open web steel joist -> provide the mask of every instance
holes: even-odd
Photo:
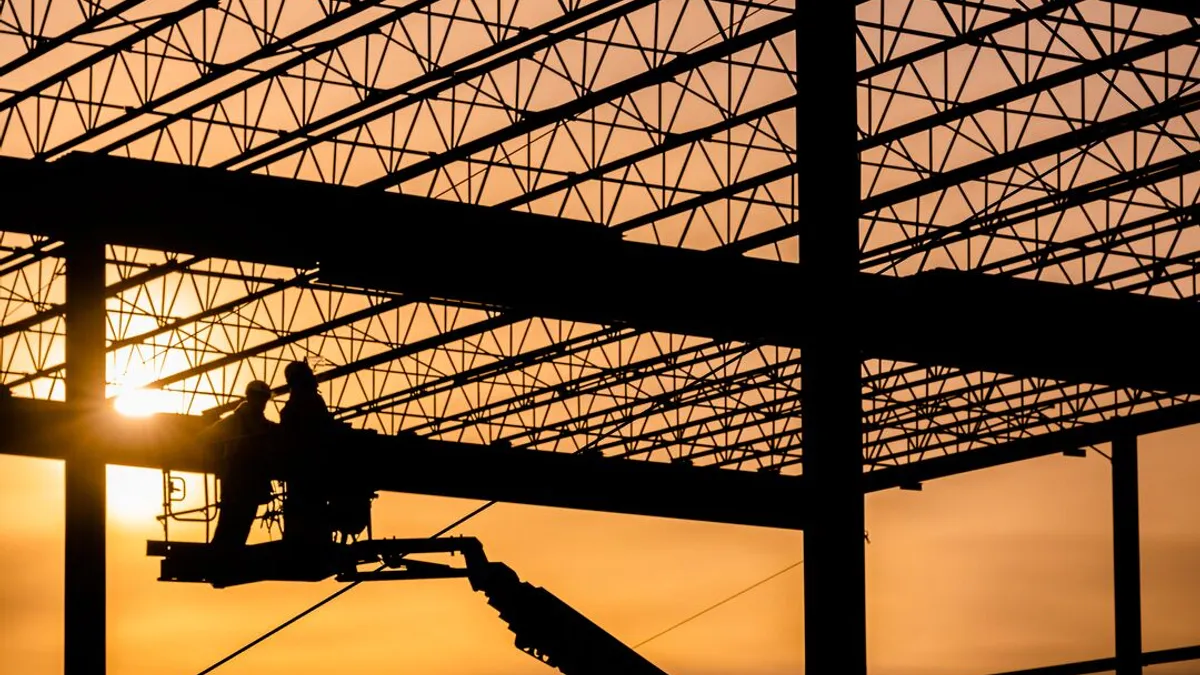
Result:
[[[31,4],[5,4],[2,84],[15,93],[0,103],[3,154],[57,160],[76,150],[351,185],[393,185],[399,192],[595,223],[622,240],[795,261],[799,206],[795,199],[794,110],[812,97],[796,79],[790,3],[650,2],[528,3],[453,9],[438,2],[239,6],[144,1],[38,13]],[[320,242],[283,234],[238,261],[248,228],[203,251],[159,239],[168,254],[126,245],[110,247],[112,379],[151,381],[178,395],[179,411],[221,406],[251,372],[272,377],[280,360],[307,355],[323,365],[345,416],[388,431],[406,427],[447,437],[552,449],[595,447],[609,454],[785,470],[800,458],[799,355],[795,342],[746,330],[758,323],[799,322],[800,312],[771,311],[781,300],[781,283],[749,283],[734,260],[698,275],[687,263],[657,269],[582,261],[545,246],[523,247],[517,259],[473,255],[461,239],[412,255],[369,244],[381,231],[410,242],[422,223],[346,210],[329,216],[344,234]],[[1030,6],[871,0],[858,5],[863,272],[889,278],[945,267],[1181,299],[1193,294],[1196,145],[1194,60],[1198,30],[1191,18],[1148,3],[1055,0]],[[947,284],[945,302],[885,304],[866,313],[870,336],[883,348],[865,362],[864,390],[869,459],[894,463],[1178,403],[1190,394],[1188,366],[1166,367],[1172,331],[1130,336],[1116,359],[1102,340],[1081,336],[1073,302],[1045,299],[1034,307],[1055,329],[1021,330],[1026,303],[1002,304],[1003,322],[964,311],[996,299]],[[62,373],[54,241],[10,233],[5,236],[5,377],[21,395],[51,396]],[[211,195],[179,204],[142,191],[100,171],[84,178],[101,196],[74,181],[33,208],[94,207],[117,215],[159,210],[147,224],[167,235],[162,219],[205,214],[195,242],[273,202]],[[345,287],[368,267],[305,257],[270,266],[276,252],[303,246],[398,261],[365,289]],[[561,275],[595,282],[597,313],[572,315],[585,304],[523,305],[532,283],[551,301]],[[740,309],[726,336],[707,336],[695,317]],[[670,323],[662,305],[692,320]]]
[[[839,29],[792,0],[403,1],[233,2],[128,0],[76,3],[17,0],[0,4],[0,195],[0,378],[18,397],[61,401],[67,394],[64,237],[91,230],[106,245],[106,396],[143,385],[162,394],[156,405],[181,414],[228,410],[246,381],[265,378],[282,394],[282,364],[308,358],[341,420],[389,434],[406,430],[433,441],[619,458],[796,476],[803,474],[802,352],[818,329],[826,342],[842,327],[810,324],[809,309],[852,285],[861,352],[862,451],[869,485],[897,486],[988,465],[1190,422],[1198,380],[1186,337],[1194,333],[1200,185],[1200,26],[1194,4],[1180,0],[865,0]],[[859,155],[858,219],[858,272],[833,283],[796,263],[821,253],[819,229],[805,202],[827,163],[813,143],[823,135]],[[857,113],[820,84],[826,54],[803,43],[806,22],[855,43]],[[836,121],[856,117],[857,139],[837,138]]]

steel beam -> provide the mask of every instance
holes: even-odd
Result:
[[[106,297],[116,297],[126,291],[148,283],[154,280],[175,272],[181,271],[198,261],[194,258],[183,262],[174,261],[152,266],[146,270],[122,280],[106,288],[104,292]],[[66,304],[58,305],[53,305],[26,318],[0,326],[0,339],[34,327],[41,323],[52,320],[66,312]]]
[[[26,86],[19,92],[0,102],[0,112],[8,110],[21,103],[37,96],[47,89],[64,83],[71,77],[83,72],[107,59],[120,54],[139,42],[145,40],[163,30],[173,27],[192,15],[218,6],[218,0],[197,0],[181,8],[161,16],[151,23],[133,32],[119,40],[98,50],[87,57],[71,63],[70,65],[38,82]]]
[[[187,117],[232,95],[243,92],[255,85],[266,81],[289,68],[333,51],[343,43],[387,24],[375,22],[369,24],[366,32],[360,27],[306,50],[296,47],[304,40],[318,34],[342,21],[350,21],[358,14],[381,4],[384,0],[366,0],[349,4],[290,34],[265,44],[258,49],[228,63],[216,64],[189,82],[135,107],[127,109],[123,114],[88,129],[39,154],[39,158],[49,158],[62,154],[146,115],[156,114],[164,106],[181,99],[233,73],[241,73],[286,51],[296,49],[301,55],[249,77],[228,89],[189,107],[180,112],[174,112],[107,147],[115,149],[163,129],[183,117]],[[409,7],[394,10],[387,18],[396,21],[410,12]]]
[[[218,168],[252,171],[265,167],[286,157],[304,152],[318,144],[408,107],[425,103],[458,86],[503,67],[533,57],[541,51],[554,50],[556,46],[652,4],[655,0],[597,0],[564,13],[530,29],[517,31],[508,37],[455,60],[431,69],[414,78],[388,88],[368,93],[363,99],[289,131],[217,164]]]
[[[886,61],[867,67],[859,72],[860,82],[908,67],[924,60],[942,56],[951,50],[967,45],[995,44],[994,36],[1000,33],[1026,24],[1044,20],[1052,14],[1059,11],[1072,8],[1084,0],[1046,0],[1042,4],[1026,9],[1014,10],[1009,16],[952,36],[945,36],[924,47],[896,55]],[[868,0],[858,0],[858,4],[863,4]]]
[[[1200,27],[1192,26],[1149,40],[1132,47],[1111,53],[1047,75],[1031,79],[1025,83],[950,107],[937,113],[896,126],[870,136],[860,143],[861,150],[878,148],[916,134],[928,132],[940,127],[948,126],[987,111],[1004,109],[1009,104],[1078,82],[1108,70],[1118,70],[1122,67],[1185,45],[1193,45],[1200,36]]]
[[[871,296],[864,310],[874,328],[866,338],[865,354],[910,363],[951,365],[964,370],[994,372],[1032,378],[1043,377],[1073,383],[1091,383],[1173,393],[1200,393],[1200,368],[1193,370],[1185,365],[1189,351],[1183,331],[1200,330],[1200,308],[1187,301],[977,273],[938,269],[896,280],[869,274],[864,282]],[[1081,337],[1111,317],[1127,325],[1155,325],[1163,328],[1144,339],[1121,340],[1121,349],[1114,352],[1111,342]]]
[[[369,94],[362,100],[294,130],[283,132],[277,137],[215,166],[223,168],[237,168],[244,171],[256,170],[307,150],[318,144],[409,106],[415,105],[483,74],[550,48],[582,33],[652,4],[653,0],[637,0],[618,6],[614,12],[596,13],[614,3],[610,0],[602,0],[592,3],[448,64],[434,69],[412,80],[388,89]],[[928,47],[904,54],[859,73],[860,79],[875,77],[936,56],[960,46],[981,41],[1001,31],[1033,21],[1075,4],[1082,0],[1047,0],[1044,4],[965,33],[943,39]],[[572,182],[583,180],[583,173],[570,177]],[[554,184],[553,189],[561,189],[567,181]]]
[[[906,464],[890,466],[880,466],[866,475],[866,492],[879,491],[1051,455],[1110,442],[1113,438],[1151,434],[1200,423],[1200,400],[1090,423],[1059,431],[1021,438],[946,455],[927,458],[916,457]]]
[[[822,507],[809,510],[804,539],[805,672],[810,675],[866,675],[867,667],[861,373],[858,204],[860,199],[860,174],[857,146],[856,16],[854,4],[833,2],[801,2],[794,11],[798,94],[796,158],[801,219],[818,225],[802,231],[799,243],[801,265],[825,287],[798,307],[796,302],[781,302],[776,312],[799,312],[807,330],[801,335],[804,472],[809,498]],[[785,287],[795,288],[798,277]]]
[[[1087,675],[1112,672],[1117,664],[1117,659],[1112,657],[1100,659],[1000,673],[995,675]],[[1149,666],[1200,660],[1200,645],[1145,652],[1140,655],[1140,663],[1144,666]]]
[[[210,360],[188,369],[170,374],[146,384],[143,388],[152,389],[159,389],[181,382],[258,355],[287,346],[341,327],[347,326],[411,304],[416,301],[403,298],[392,298],[360,310],[343,315],[303,329],[287,332],[277,338]],[[219,407],[213,411],[223,413],[236,407],[236,402]],[[288,392],[287,387],[279,387],[273,393],[280,394]],[[351,365],[358,365],[361,361],[356,361]]]
[[[869,214],[915,199],[983,178],[991,174],[1008,170],[1062,153],[1084,155],[1092,147],[1122,134],[1165,122],[1200,110],[1200,93],[1192,92],[1176,95],[1141,107],[1131,112],[1116,116],[968,164],[930,175],[926,178],[872,196],[862,201],[862,213]],[[1200,33],[1196,28],[1181,32],[1194,40]]]
[[[338,459],[358,468],[379,490],[574,509],[801,530],[807,510],[803,503],[805,493],[802,477],[539,451],[428,439],[412,435],[392,436],[359,430],[338,441]],[[15,398],[9,415],[14,433],[0,437],[0,453],[60,459],[64,456],[62,439],[95,432],[94,457],[109,464],[190,472],[210,472],[213,467],[193,439],[208,420],[199,416],[159,415],[144,419],[124,418],[110,411],[99,417],[80,418],[60,403]]]
[[[1123,435],[1112,442],[1112,497],[1114,564],[1114,593],[1116,660],[1116,675],[1142,675],[1141,659],[1142,648],[1140,554],[1138,466],[1137,454],[1138,444],[1137,435]]]
[[[1200,6],[1192,0],[1110,0],[1114,4],[1127,6],[1142,9],[1193,17],[1200,17]]]
[[[863,152],[885,146],[915,135],[946,127],[986,111],[1002,109],[1008,104],[1083,80],[1090,76],[1144,59],[1196,41],[1200,35],[1200,26],[1192,27],[1154,39],[1125,50],[1113,53],[981,98],[959,104],[932,115],[890,128],[865,138],[858,143],[859,152]],[[790,167],[780,167],[733,183],[719,190],[676,203],[659,211],[645,214],[618,225],[623,230],[634,229],[791,176]],[[731,242],[726,248],[734,252],[748,252],[796,235],[804,228],[803,220]],[[912,247],[913,243],[952,232],[958,228],[943,228],[895,245],[899,247]],[[864,201],[864,212],[880,211],[879,200],[887,195],[878,195]],[[905,195],[906,186],[893,191]],[[1049,5],[1043,5],[1038,10],[1044,12]],[[934,181],[928,185],[943,185]]]
[[[93,440],[87,432],[91,425],[80,424],[73,434],[63,436],[58,440],[65,452],[65,675],[103,675],[106,667],[106,466],[103,458],[94,451]],[[66,243],[66,404],[79,420],[92,419],[105,400],[105,347],[106,329],[105,246],[99,239],[81,234]]]
[[[392,187],[513,139],[545,127],[559,123],[595,108],[630,95],[647,88],[662,84],[693,69],[779,37],[788,31],[788,19],[779,19],[706,46],[696,51],[680,55],[663,64],[632,76],[619,82],[582,94],[576,98],[548,109],[535,111],[526,111],[520,120],[511,125],[462,143],[432,157],[426,158],[368,182],[364,187],[381,189]]]
[[[1130,113],[996,155],[971,164],[955,168],[865,199],[862,204],[862,213],[867,214],[1000,171],[1064,152],[1072,152],[1116,135],[1184,114],[1196,108],[1196,96],[1165,100]],[[1075,83],[1108,70],[1118,70],[1133,63],[1194,42],[1200,37],[1200,26],[1193,25],[1186,28],[1107,55],[947,109],[877,133],[858,142],[861,151],[876,149],[912,136],[948,126],[989,110],[1001,110],[1008,104]],[[782,240],[803,230],[806,223],[799,221],[740,239],[728,247],[732,252],[748,252]],[[904,249],[912,256],[920,252],[908,250],[945,236],[975,229],[976,221],[968,221],[965,225],[935,230],[886,247],[882,250]],[[984,220],[991,223],[993,213]]]
[[[81,219],[102,230],[110,243],[319,270],[319,279],[336,284],[481,304],[509,313],[800,348],[813,323],[808,313],[832,282],[818,267],[630,242],[600,225],[413,196],[126,159],[74,155],[51,164],[0,157],[0,188],[6,203],[6,230],[66,238]],[[862,273],[854,283],[862,290],[860,313],[885,330],[857,331],[863,357],[1158,391],[1200,394],[1200,368],[1185,337],[1200,330],[1200,307],[1183,301],[937,269],[905,279]],[[1158,326],[1161,330],[1127,336],[1118,356],[1104,342],[1071,338],[1099,321]],[[324,241],[277,238],[278,222],[302,229],[327,227],[351,217],[356,223],[352,234]],[[392,246],[364,246],[379,239],[396,243]],[[733,296],[738,303],[714,303],[714,298]],[[64,191],[76,196],[70,201],[56,197]]]
[[[880,246],[864,255],[864,267],[892,265],[904,259],[966,241],[974,237],[991,236],[1032,220],[1060,214],[1068,210],[1184,176],[1200,170],[1200,152],[1190,152],[1167,160],[1144,165],[1133,171],[1110,176],[1061,191],[1049,193],[1019,204],[928,233],[913,237],[909,244]],[[1029,265],[1014,269],[1014,263],[1021,260],[1034,261],[1041,257],[1052,257],[1055,264],[1062,264],[1064,250],[1071,259],[1095,253],[1097,241],[1113,248],[1129,242],[1127,233],[1169,218],[1184,217],[1200,208],[1195,204],[1189,204],[1072,239],[1047,242],[1034,250],[1024,251],[1019,255],[976,267],[977,272],[1007,269],[1010,274],[1032,271],[1045,265]]]
[[[516,503],[595,510],[599,499],[630,492],[625,486],[663,481],[663,485],[635,498],[651,505],[639,511],[616,503],[615,512],[665,516],[650,500],[662,488],[661,501],[669,501],[673,494],[691,495],[700,508],[694,513],[687,502],[664,506],[683,518],[803,530],[803,512],[809,504],[805,477],[610,458],[593,458],[543,451],[514,449],[426,439],[414,444],[410,438],[378,436],[370,440],[373,448],[393,455],[364,466],[379,480],[380,489],[471,499],[497,499]],[[0,439],[0,453],[60,460],[68,458],[64,440],[90,433],[94,455],[107,464],[203,473],[212,469],[191,442],[207,420],[201,416],[160,415],[145,419],[126,419],[110,412],[96,417],[79,417],[63,403],[13,398],[3,412],[6,432]],[[864,476],[863,489],[866,494],[1106,443],[1116,437],[1150,434],[1200,423],[1200,403],[1196,401],[932,458],[916,458],[899,466],[878,466]],[[570,494],[562,485],[584,482],[592,466],[600,466],[607,478],[580,494]],[[758,512],[759,523],[729,515],[739,511]],[[696,475],[710,482],[705,488],[688,486]],[[626,484],[623,471],[633,476]]]
[[[52,37],[44,37],[35,43],[33,47],[23,54],[0,66],[0,78],[5,76],[21,67],[54,50],[100,29],[103,24],[111,20],[118,21],[126,21],[125,14],[130,13],[148,0],[124,0],[108,8],[100,9],[80,23],[62,33]]]
[[[634,166],[638,163],[683,147],[711,139],[716,135],[746,125],[752,125],[771,115],[794,109],[800,99],[793,95],[736,115],[729,116],[706,126],[683,132],[666,134],[660,142],[631,154],[601,164],[581,172],[572,173],[562,179],[531,189],[527,192],[497,204],[497,208],[510,209],[536,201],[552,194],[566,190],[591,180],[598,180],[609,174]],[[655,214],[648,214],[653,217],[649,222],[659,219]]]
[[[155,337],[224,313],[230,312],[242,305],[257,301],[286,289],[309,282],[314,276],[310,273],[303,273],[289,279],[276,282],[235,299],[184,317],[158,325],[147,331],[111,342],[106,348],[109,353],[148,341]],[[13,388],[59,373],[65,368],[65,364],[57,364],[40,370],[25,374],[9,382],[8,387]],[[0,329],[1,337],[4,329]]]

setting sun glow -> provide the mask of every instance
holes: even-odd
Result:
[[[108,395],[112,399],[113,407],[119,414],[129,417],[147,417],[158,413],[181,412],[180,393],[166,391],[150,385],[160,377],[159,368],[143,362],[134,361],[113,367],[110,363],[109,373],[113,380],[110,384]]]
[[[139,529],[150,528],[157,529],[155,518],[162,510],[162,472],[153,470],[110,465],[107,469],[107,506],[109,515],[124,527]]]
[[[159,390],[140,388],[130,388],[124,390],[116,396],[113,406],[116,411],[123,415],[131,417],[146,417],[154,414],[172,411],[175,407],[169,393]]]

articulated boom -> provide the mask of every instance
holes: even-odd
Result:
[[[148,541],[148,555],[162,558],[160,581],[208,583],[217,588],[260,581],[320,581],[331,577],[345,582],[363,581],[410,580],[459,577],[468,579],[473,590],[483,593],[515,635],[515,647],[567,675],[666,675],[663,671],[545,589],[523,582],[508,565],[487,560],[480,542],[471,536],[428,539],[369,539],[347,544],[300,545],[284,540],[251,545],[223,551],[208,543]],[[462,554],[463,567],[416,559],[410,556],[431,553]]]

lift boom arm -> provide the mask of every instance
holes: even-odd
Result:
[[[349,544],[297,545],[279,541],[243,546],[240,551],[220,551],[205,543],[148,541],[147,554],[162,557],[160,581],[208,583],[218,588],[261,581],[318,581],[332,577],[344,582],[401,580],[466,577],[474,590],[482,593],[515,635],[515,647],[567,675],[666,675],[663,671],[546,589],[524,582],[508,565],[488,560],[479,541],[472,537],[450,537],[433,539],[372,539]],[[462,553],[466,568],[415,559],[410,556],[431,553]],[[377,565],[374,570],[360,570],[361,565]]]
[[[660,669],[547,590],[520,580],[513,570],[503,563],[489,562],[468,571],[473,590],[482,591],[516,637],[516,647],[567,675],[611,675],[617,673],[629,675],[666,675]]]

